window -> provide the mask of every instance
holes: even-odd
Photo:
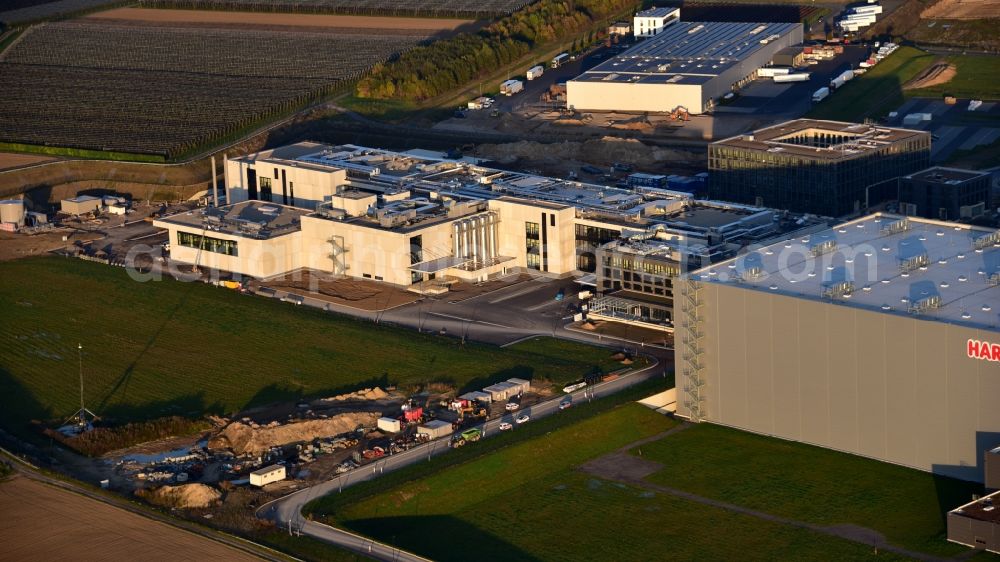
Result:
[[[222,239],[200,235],[182,231],[178,231],[177,238],[179,245],[187,247],[199,249],[205,251],[232,256],[238,256],[238,241]]]
[[[271,201],[272,193],[272,179],[265,177],[260,177],[260,198],[267,201]]]

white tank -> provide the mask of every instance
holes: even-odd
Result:
[[[21,227],[24,223],[25,209],[23,200],[4,200],[0,202],[0,222],[5,223],[14,223]]]

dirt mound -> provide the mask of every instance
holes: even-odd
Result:
[[[141,490],[136,493],[150,502],[164,507],[177,508],[206,508],[212,506],[221,499],[221,492],[207,485],[198,483],[194,483],[176,486],[164,486],[151,490]]]
[[[374,388],[366,388],[353,392],[330,397],[323,399],[326,401],[337,401],[360,400],[382,400],[390,395],[379,387]]]
[[[971,19],[1000,18],[1000,0],[942,0],[923,10],[920,15],[924,19],[948,19],[952,20]]]
[[[238,455],[245,454],[258,455],[273,447],[293,443],[311,441],[317,438],[333,436],[355,430],[360,425],[373,428],[381,414],[377,412],[361,412],[340,414],[326,419],[302,421],[285,424],[272,423],[266,426],[252,426],[239,422],[233,422],[210,440],[208,445],[211,450],[228,449]]]
[[[903,90],[917,89],[930,87],[946,83],[953,79],[957,72],[956,66],[944,62],[940,62],[933,65],[903,85]]]

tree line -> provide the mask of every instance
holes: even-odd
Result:
[[[465,33],[405,52],[393,61],[375,65],[369,75],[361,79],[357,86],[358,98],[395,99],[414,101],[425,100],[458,88],[514,62],[528,53],[537,45],[566,40],[585,32],[589,32],[584,41],[589,43],[599,39],[607,30],[591,31],[596,23],[637,6],[636,0],[541,0],[534,4],[496,21],[475,33]]]

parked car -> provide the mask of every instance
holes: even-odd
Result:
[[[515,402],[507,402],[505,406],[506,411],[515,411],[519,408],[519,404]]]
[[[562,401],[559,405],[559,410],[564,410],[572,406],[572,402],[568,400],[564,400],[566,401]]]
[[[504,422],[499,425],[499,430],[504,431],[511,430],[513,426],[512,427],[512,423]]]
[[[530,418],[527,414],[521,414],[523,415],[517,417],[515,421],[517,422],[515,423],[522,424],[527,422],[531,419]]]

